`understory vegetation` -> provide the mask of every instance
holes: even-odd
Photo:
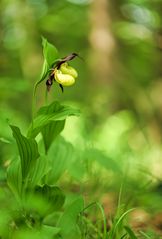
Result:
[[[23,134],[18,126],[8,123],[13,136],[10,140],[1,139],[2,142],[7,144],[12,160],[6,161],[2,168],[0,202],[1,200],[0,229],[1,238],[16,238],[20,239],[33,238],[51,239],[58,238],[101,238],[105,239],[132,238],[152,238],[154,231],[148,230],[142,224],[147,220],[147,213],[134,207],[147,196],[146,204],[152,204],[152,197],[156,197],[157,203],[154,207],[158,207],[158,194],[148,196],[151,182],[147,179],[146,175],[141,176],[141,183],[139,186],[137,177],[134,176],[134,172],[128,174],[129,165],[122,165],[122,158],[120,163],[116,161],[105,153],[101,146],[95,145],[81,132],[80,128],[83,128],[83,117],[80,122],[80,126],[77,126],[80,131],[77,142],[71,138],[71,133],[75,127],[76,117],[81,117],[81,111],[73,106],[63,104],[58,101],[48,102],[48,94],[53,83],[58,83],[55,79],[56,70],[61,71],[62,67],[61,64],[65,65],[65,61],[59,58],[57,49],[51,44],[46,39],[42,38],[43,45],[44,63],[41,78],[35,85],[33,97],[33,119],[27,130],[27,134]],[[39,108],[35,115],[36,101],[36,94],[39,84],[44,83],[46,79],[54,81],[50,86],[46,83],[45,105]],[[129,122],[129,116],[128,112],[121,112],[116,118],[118,128],[116,132],[117,134],[122,131],[126,134],[130,125],[125,125],[122,121],[123,117],[127,117]],[[68,78],[68,74],[74,73],[77,74],[75,69],[69,66],[66,70],[65,74],[61,72],[61,79]],[[128,219],[135,216],[135,212],[139,218],[139,228],[132,224],[131,227]],[[114,131],[114,141],[120,140],[121,135],[115,136],[116,126],[109,119],[110,128],[108,131]],[[109,150],[116,154],[120,153],[116,148],[117,146],[107,142]],[[127,154],[133,154],[127,145]],[[59,81],[63,86],[67,86],[67,82]],[[66,133],[66,121],[70,125]],[[72,59],[66,57],[68,63]],[[123,141],[123,149],[127,143]],[[144,222],[139,217],[144,217]],[[113,192],[116,186],[116,194]]]
[[[0,239],[162,239],[162,102],[161,98],[162,86],[162,14],[162,0],[156,0],[19,0],[0,0],[0,41],[1,45],[0,58],[0,209]]]

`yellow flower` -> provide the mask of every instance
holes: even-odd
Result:
[[[69,63],[63,63],[60,68],[60,70],[61,70],[63,74],[68,74],[74,77],[75,78],[79,77],[78,76],[78,74],[76,70],[72,67],[67,64]]]
[[[54,70],[54,74],[55,78],[56,81],[63,86],[70,86],[74,84],[75,82],[75,78],[77,78],[78,74],[76,70],[72,67],[67,64],[69,63],[65,63],[61,64],[59,71],[58,69],[56,69]]]
[[[75,82],[75,78],[72,76],[68,74],[63,74],[61,70],[56,70],[55,73],[55,80],[60,84],[63,86],[70,86],[74,84]]]

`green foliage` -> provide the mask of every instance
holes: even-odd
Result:
[[[58,238],[54,236],[58,235],[59,232],[60,234],[60,228],[59,227],[55,227],[44,225],[43,225],[40,232],[41,238],[43,234],[43,239],[49,238],[53,239],[54,238]]]
[[[16,139],[17,144],[19,152],[20,158],[14,160],[9,167],[8,170],[7,177],[8,175],[8,183],[14,192],[17,193],[17,196],[22,196],[21,193],[24,193],[24,190],[29,187],[33,188],[33,187],[39,183],[40,183],[41,178],[45,175],[47,162],[45,161],[44,157],[39,155],[37,142],[33,139],[27,138],[21,134],[19,128],[14,126],[10,126],[12,130],[14,138]]]
[[[75,154],[73,146],[69,143],[65,141],[62,137],[58,137],[57,139],[52,145],[48,152],[47,156],[50,162],[50,169],[45,179],[47,183],[51,185],[56,183],[58,179],[62,176],[65,171],[66,170],[68,169],[68,165],[72,163],[71,162]]]
[[[74,0],[53,1],[45,0],[9,1],[1,0],[0,5],[0,14],[3,18],[0,22],[1,49],[0,54],[0,86],[1,90],[0,99],[0,203],[0,236],[4,239],[10,236],[4,232],[16,231],[12,238],[31,238],[52,237],[52,233],[46,236],[47,231],[56,227],[58,219],[64,209],[54,213],[54,220],[51,216],[50,222],[53,226],[43,232],[44,224],[37,229],[40,220],[39,215],[44,216],[48,210],[47,205],[42,196],[33,195],[34,187],[57,186],[63,189],[66,201],[68,197],[76,197],[78,192],[84,195],[86,205],[94,201],[100,201],[104,207],[108,226],[107,231],[111,230],[116,221],[112,220],[109,224],[109,218],[114,218],[114,209],[117,204],[117,195],[121,184],[124,180],[124,191],[123,200],[125,207],[123,212],[132,207],[140,207],[149,218],[149,222],[139,212],[135,212],[142,220],[135,232],[139,238],[159,238],[154,231],[156,230],[161,233],[160,219],[155,226],[156,218],[162,218],[158,213],[162,211],[161,197],[162,191],[161,143],[162,139],[162,109],[161,99],[162,85],[161,81],[162,17],[161,0],[116,0],[112,1]],[[46,125],[42,125],[37,137],[26,135],[26,130],[31,119],[31,86],[37,81],[34,92],[39,108],[44,100],[44,93],[46,77],[50,74],[52,64],[56,64],[59,58],[75,51],[84,58],[84,62],[76,60],[72,62],[79,72],[79,79],[73,87],[60,94],[59,87],[52,87],[48,98],[49,102],[58,99],[67,102],[73,101],[81,105],[84,115],[78,119],[72,117],[61,120],[52,120]],[[17,125],[21,134],[27,141],[34,138],[38,146],[39,157],[35,161],[26,160],[30,167],[25,180],[22,176],[22,157],[18,154],[19,150],[6,119],[13,125]],[[103,238],[103,222],[97,209],[91,219],[91,208],[85,216],[86,220],[84,227],[90,228],[85,236],[86,239]],[[123,226],[127,224],[126,218],[117,228],[121,235],[115,233],[117,238],[128,238],[132,236]],[[37,223],[31,229],[21,229],[20,221],[24,223],[24,213],[29,214],[25,218],[30,228],[33,218],[29,216],[31,211]],[[42,47],[40,43],[40,32],[47,36],[49,41],[42,37]],[[16,220],[12,210],[21,211],[23,207],[24,212],[17,213]],[[129,220],[134,223],[134,214],[130,213]],[[59,53],[51,43],[53,42],[59,47]],[[10,200],[14,198],[18,203],[12,204]],[[41,86],[36,96],[36,91],[37,86]],[[139,232],[138,227],[145,226]],[[133,231],[132,224],[128,227]],[[33,116],[37,112],[34,108]],[[61,237],[58,232],[56,237]],[[42,234],[38,233],[42,228]],[[40,59],[43,54],[44,60]],[[66,140],[61,135],[65,136]]]
[[[34,139],[29,139],[23,136],[20,131],[19,128],[16,127],[11,125],[10,127],[11,127],[13,134],[13,135],[16,140],[18,148],[21,161],[21,167],[22,175],[23,179],[26,179],[28,175],[30,170],[34,167],[39,156],[37,143],[36,142]]]
[[[57,121],[53,121],[49,123],[43,127],[41,132],[42,132],[45,148],[46,152],[47,152],[53,141],[59,134],[64,128],[65,122],[65,120],[61,120]]]
[[[66,118],[71,115],[79,115],[79,110],[75,109],[71,107],[62,105],[58,102],[52,102],[50,105],[40,108],[36,116],[33,120],[29,128],[27,137],[23,136],[18,127],[11,125],[10,126],[18,148],[18,156],[13,159],[7,170],[7,180],[8,184],[15,196],[15,200],[19,203],[16,214],[13,214],[13,220],[15,225],[20,229],[17,233],[13,232],[17,238],[22,238],[37,236],[36,230],[41,234],[41,238],[45,238],[48,234],[49,239],[60,232],[65,238],[67,234],[74,236],[78,235],[79,231],[77,224],[77,218],[80,212],[83,208],[83,199],[79,198],[68,207],[62,215],[58,223],[59,227],[44,225],[43,221],[46,216],[56,211],[60,212],[65,200],[65,196],[61,189],[58,186],[54,185],[65,170],[67,166],[68,160],[72,157],[73,149],[71,145],[61,138],[54,143],[53,142],[60,133],[63,130]],[[49,67],[57,57],[57,51],[54,46],[47,42],[47,40],[43,39],[43,50],[45,63],[44,65]],[[42,135],[46,154],[43,155],[39,153],[38,145],[35,138],[40,132]],[[70,222],[70,227],[67,232],[68,222]],[[36,231],[30,232],[29,228],[32,228]],[[46,68],[43,73],[43,77],[45,78]],[[53,147],[49,150],[52,143],[53,143]]]
[[[34,95],[35,95],[37,87],[47,76],[50,71],[51,67],[58,61],[58,52],[55,46],[50,43],[43,37],[42,38],[43,51],[44,61],[41,75],[40,80],[37,81],[34,88]]]
[[[37,186],[35,189],[35,191],[36,195],[41,197],[45,200],[47,205],[49,205],[50,209],[49,213],[51,213],[56,210],[60,210],[64,203],[65,197],[60,188],[55,186],[50,186],[46,184],[42,185],[44,186]]]
[[[81,198],[72,204],[72,206],[65,210],[58,223],[56,222],[55,226],[49,226],[44,224],[43,221],[47,216],[57,211],[61,214],[62,207],[64,204],[65,196],[61,189],[57,186],[55,184],[66,168],[68,160],[71,156],[74,148],[62,138],[58,139],[55,143],[53,142],[64,128],[66,118],[71,115],[79,115],[79,110],[73,108],[69,106],[65,106],[55,101],[48,105],[40,108],[36,116],[33,120],[28,130],[28,136],[23,136],[18,127],[11,125],[10,126],[18,148],[18,156],[13,159],[7,170],[7,180],[8,184],[15,196],[15,200],[17,201],[17,212],[12,214],[14,223],[19,229],[19,231],[13,232],[17,238],[38,237],[37,233],[42,236],[39,238],[52,238],[59,233],[66,235],[66,231],[63,226],[67,227],[67,221],[70,220],[70,224],[73,229],[74,233],[76,233],[76,226],[77,216],[83,208],[83,199]],[[48,67],[52,64],[57,54],[57,51],[54,46],[47,42],[47,40],[43,39],[43,49],[45,61],[48,65]],[[39,153],[38,142],[37,144],[36,137],[40,132],[42,134],[45,150],[45,154]],[[49,150],[51,145],[53,145],[50,151]],[[33,228],[33,232],[29,231]],[[56,224],[60,225],[59,228]]]
[[[130,237],[130,239],[137,239],[136,235],[135,234],[130,227],[126,226],[124,226],[124,227],[126,231]]]
[[[50,43],[43,37],[42,38],[43,51],[44,61],[45,59],[49,67],[50,66],[54,63],[54,62],[57,58],[58,60],[58,51],[55,46]]]
[[[41,108],[40,109],[37,114],[36,118],[34,120],[31,124],[28,131],[28,137],[36,137],[39,132],[42,132],[44,141],[46,149],[47,151],[50,146],[50,145],[53,140],[63,129],[65,120],[67,116],[75,115],[79,116],[80,112],[79,110],[68,106],[60,105],[60,103],[58,102],[54,102],[49,105],[50,106],[45,106]]]
[[[9,186],[15,195],[17,197],[21,197],[22,191],[22,177],[21,164],[20,159],[16,159],[18,160],[13,160],[8,168],[7,173],[7,181]]]
[[[105,152],[93,147],[89,143],[83,135],[84,147],[79,147],[67,141],[60,135],[64,128],[67,117],[72,116],[79,116],[81,112],[77,109],[63,104],[57,101],[54,101],[49,104],[40,108],[33,119],[27,131],[27,136],[23,135],[18,127],[10,125],[18,150],[18,154],[14,152],[14,156],[7,169],[7,181],[5,181],[5,190],[0,194],[0,203],[5,204],[0,216],[0,238],[11,239],[9,238],[24,239],[28,238],[53,239],[83,239],[87,238],[116,239],[127,238],[136,239],[137,237],[130,226],[125,226],[125,219],[128,213],[134,209],[128,209],[121,213],[117,212],[112,221],[111,226],[107,227],[107,217],[101,204],[95,201],[87,206],[85,206],[84,200],[79,191],[84,191],[82,183],[93,175],[93,170],[96,170],[95,179],[97,184],[101,177],[97,170],[100,168],[105,169],[112,174],[116,174],[120,181],[122,173],[122,167],[114,159],[112,154],[116,155],[116,151],[108,156]],[[56,48],[45,39],[43,38],[43,47],[44,63],[41,78],[36,84],[34,90],[34,96],[37,87],[47,76],[50,70],[50,67],[58,61],[58,52]],[[73,193],[72,198],[60,188],[59,184],[63,175],[67,175],[67,181],[72,178],[77,185],[77,192]],[[100,228],[88,219],[87,208],[91,209],[93,205],[97,206],[101,218],[100,223]],[[11,199],[10,204],[5,206],[6,190]],[[12,142],[12,140],[2,140],[2,142]],[[95,210],[95,220],[97,219],[98,215]],[[90,227],[92,234],[88,233]],[[120,126],[119,121],[116,121],[118,126]],[[142,233],[146,237],[148,234]],[[77,184],[79,180],[81,185]],[[110,125],[111,130],[113,125]],[[88,196],[92,193],[90,191]]]
[[[55,236],[59,233],[60,229],[56,227],[52,227],[45,225],[44,225],[38,230],[20,230],[14,233],[14,238],[19,239],[29,239],[27,238],[36,239],[44,239],[49,238],[47,239],[52,239],[56,238]]]
[[[82,197],[79,197],[68,206],[65,210],[58,223],[58,225],[61,229],[61,235],[63,239],[69,238],[74,239],[76,238],[81,239],[81,233],[78,226],[77,222],[79,215],[83,209],[84,207],[84,201]]]
[[[124,227],[124,220],[127,215],[128,214],[133,210],[135,209],[130,209],[120,214],[118,213],[120,212],[117,212],[114,218],[113,224],[109,232],[108,233],[108,238],[119,238],[120,236],[121,235],[122,235]],[[130,230],[126,228],[128,234],[129,236],[131,232],[134,233],[131,231],[130,233]],[[120,205],[119,205],[117,210],[119,210]]]

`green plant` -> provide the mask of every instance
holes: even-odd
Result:
[[[80,161],[77,152],[72,145],[59,135],[64,127],[67,117],[72,116],[79,116],[80,112],[78,109],[62,104],[57,101],[53,101],[48,105],[42,106],[34,116],[35,103],[33,103],[33,118],[27,132],[27,136],[23,135],[18,127],[14,125],[10,125],[18,150],[8,167],[7,172],[7,183],[10,189],[4,190],[1,187],[0,201],[4,206],[0,216],[0,238],[11,238],[24,239],[28,238],[55,239],[80,239],[91,238],[114,239],[123,238],[126,236],[135,239],[136,237],[132,230],[128,227],[124,227],[123,218],[132,210],[129,210],[121,214],[117,213],[110,230],[107,229],[107,221],[102,207],[100,203],[94,202],[85,207],[83,196],[77,195],[67,203],[67,196],[57,184],[58,180],[74,158]],[[45,39],[43,37],[43,45],[44,61],[41,79],[35,84],[33,97],[35,97],[36,90],[39,84],[48,77],[46,83],[47,87],[46,91],[48,92],[54,80],[60,84],[62,89],[65,86],[69,86],[74,83],[77,76],[76,70],[68,65],[67,61],[71,60],[78,54],[74,53],[62,59],[58,59],[58,52],[56,48]],[[120,172],[118,166],[97,149],[91,148],[87,148],[83,154],[84,158],[96,160],[105,168]],[[87,217],[85,213],[88,209],[92,208],[92,206],[96,206],[99,210],[102,219],[100,227],[94,225]],[[89,162],[87,161],[85,167],[89,170],[87,166]],[[4,202],[8,196],[8,203]]]
[[[65,201],[65,196],[63,192],[56,184],[57,179],[62,171],[59,171],[59,166],[53,165],[59,160],[63,162],[66,161],[67,153],[72,154],[72,146],[62,139],[58,137],[64,127],[66,118],[72,115],[78,116],[80,114],[79,110],[69,106],[63,105],[56,101],[51,103],[51,104],[41,107],[32,121],[26,136],[23,135],[18,127],[11,125],[10,126],[18,148],[18,153],[14,158],[10,164],[7,171],[7,182],[13,194],[11,194],[11,205],[4,210],[4,214],[0,216],[1,220],[4,220],[3,224],[0,228],[0,235],[4,238],[24,238],[28,237],[35,238],[61,238],[75,238],[80,233],[77,223],[77,218],[81,210],[83,210],[84,202],[82,197],[78,197],[72,201],[70,205],[66,207],[64,213],[62,209]],[[56,62],[61,62],[58,58],[58,53],[55,47],[49,43],[43,37],[43,42],[44,64],[41,79],[36,84],[34,90],[34,97],[38,83],[43,82],[49,73],[50,77],[52,67],[52,73]],[[55,150],[54,158],[49,157],[49,151],[56,138],[58,138],[57,142],[54,144]],[[72,73],[77,73],[74,69],[64,65],[66,71],[65,78]],[[40,142],[35,138],[39,135],[41,135],[44,146],[39,146]],[[57,151],[60,146],[62,151],[58,152]],[[49,223],[48,217],[52,215]]]

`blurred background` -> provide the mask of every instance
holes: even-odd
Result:
[[[63,94],[57,84],[51,87],[50,98],[73,104],[81,109],[83,115],[79,118],[70,118],[67,122],[63,135],[66,139],[80,148],[90,144],[101,150],[110,159],[109,163],[104,159],[99,163],[102,167],[100,175],[96,178],[96,165],[91,180],[101,184],[105,190],[118,193],[121,186],[121,178],[125,177],[124,185],[128,201],[132,198],[134,204],[149,208],[153,212],[162,210],[162,206],[160,202],[162,193],[162,114],[162,58],[161,54],[162,48],[162,0],[157,0],[36,0],[1,0],[0,7],[0,40],[1,44],[0,59],[0,107],[0,128],[1,162],[3,166],[10,154],[8,145],[11,135],[8,125],[8,121],[20,126],[25,132],[31,118],[32,95],[34,83],[39,79],[43,61],[41,39],[42,35],[59,49],[60,58],[77,51],[84,60],[76,59],[70,64],[77,69],[79,76],[76,84],[72,87],[66,88]],[[37,98],[37,106],[44,104],[45,86],[44,81],[38,89]],[[80,167],[80,174],[74,176],[75,180],[82,180],[84,173]],[[102,195],[98,193],[104,199],[104,191]]]

